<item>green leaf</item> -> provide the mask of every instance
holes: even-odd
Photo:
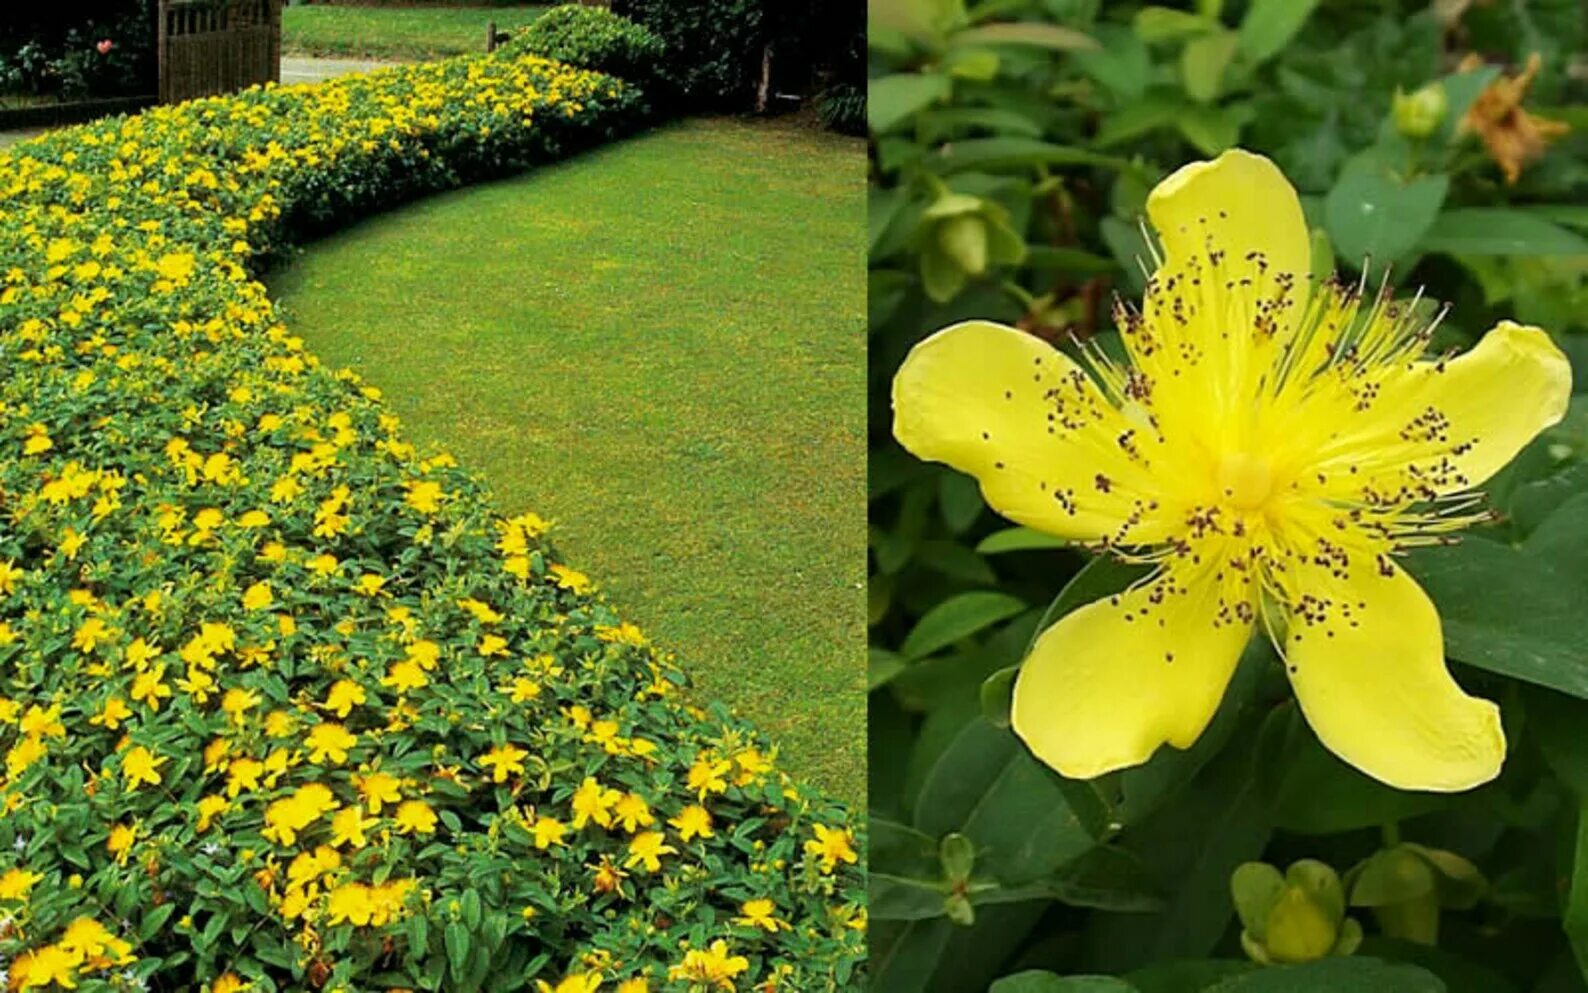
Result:
[[[1025,602],[1009,594],[990,591],[973,591],[954,596],[934,606],[914,627],[904,641],[899,654],[910,660],[922,658],[1023,611],[1026,607]]]
[[[1324,748],[1292,702],[1287,702],[1269,716],[1262,740],[1261,777],[1273,808],[1277,828],[1301,834],[1330,834],[1378,826],[1448,807],[1451,801],[1448,795],[1395,790],[1357,771]]]
[[[892,993],[924,993],[942,957],[954,927],[945,918],[904,922],[880,922],[869,933],[870,970],[872,974],[872,989]]]
[[[939,474],[939,506],[945,523],[951,532],[957,535],[963,533],[974,523],[986,506],[975,478],[961,473],[949,471]]]
[[[1027,256],[1023,264],[1025,268],[1056,271],[1084,275],[1113,272],[1118,268],[1114,261],[1100,255],[1074,248],[1035,245],[1028,247]]]
[[[1176,118],[1175,123],[1182,135],[1203,154],[1213,156],[1235,145],[1239,138],[1241,121],[1230,109],[1210,106],[1193,106],[1185,108]]]
[[[877,920],[912,921],[936,918],[944,915],[947,888],[941,881],[895,876],[873,870],[868,873],[867,907],[868,915]]]
[[[1125,971],[1145,961],[1198,957],[1208,955],[1226,933],[1233,913],[1228,883],[1237,865],[1260,857],[1272,833],[1265,804],[1251,774],[1252,753],[1257,744],[1254,715],[1174,802],[1159,808],[1151,818],[1127,829],[1124,843],[1144,861],[1168,890],[1164,911],[1155,914],[1095,915],[1088,923],[1089,967],[1109,971]]]
[[[1443,212],[1422,237],[1418,250],[1425,252],[1440,252],[1456,255],[1588,255],[1588,240],[1540,217],[1520,211],[1501,208],[1459,208]]]
[[[995,171],[1065,165],[1095,165],[1118,169],[1131,168],[1125,160],[1074,146],[1058,145],[1022,137],[996,137],[961,140],[944,147],[931,162],[944,176],[971,170]]]
[[[951,94],[952,85],[949,77],[936,74],[903,73],[885,76],[871,80],[868,93],[867,108],[868,124],[875,134],[884,134],[901,125],[913,115],[934,103],[947,98]]]
[[[994,532],[983,539],[975,547],[976,552],[983,555],[988,555],[1019,551],[1056,549],[1068,547],[1070,543],[1067,539],[1052,536],[1028,528],[1016,526]]]
[[[1442,174],[1428,175],[1406,184],[1392,176],[1377,157],[1370,153],[1358,156],[1349,161],[1325,201],[1325,222],[1336,253],[1354,268],[1362,269],[1364,260],[1370,259],[1377,265],[1390,265],[1406,256],[1435,221],[1448,191],[1449,177]]]
[[[1387,962],[1365,957],[1325,959],[1304,965],[1271,967],[1231,977],[1205,989],[1205,993],[1369,993],[1445,993],[1446,987],[1435,975],[1415,966]]]
[[[1281,51],[1301,29],[1318,5],[1319,0],[1254,0],[1248,8],[1239,28],[1239,47],[1247,61],[1255,65],[1266,61]]]
[[[977,844],[981,871],[1005,884],[1015,884],[1046,875],[1095,846],[1101,819],[1101,807],[1090,785],[1062,779],[1032,758],[1013,734],[976,718],[966,725],[937,761],[923,785],[915,806],[915,827],[932,837],[958,830]]]
[[[1580,578],[1563,575],[1544,561],[1521,550],[1474,536],[1451,546],[1419,549],[1406,558],[1408,567],[1437,605],[1444,629],[1447,654],[1458,661],[1588,699],[1588,658],[1583,651],[1582,621],[1588,614],[1588,591]]]
[[[1005,729],[1011,725],[1012,699],[1013,689],[1019,670],[1019,665],[1000,669],[984,679],[979,690],[982,716],[993,726]]]
[[[1588,492],[1581,492],[1566,499],[1535,528],[1523,544],[1523,548],[1551,566],[1564,576],[1588,577]]]
[[[1049,972],[1037,970],[1030,970],[999,979],[990,986],[989,993],[1139,993],[1136,987],[1119,978],[1104,976],[1062,976]]]
[[[1168,42],[1194,37],[1217,27],[1215,20],[1186,11],[1159,6],[1147,6],[1138,11],[1132,20],[1132,27],[1137,37],[1149,44]]]
[[[1219,95],[1224,73],[1236,51],[1238,37],[1232,32],[1220,30],[1199,37],[1189,42],[1181,52],[1180,65],[1181,78],[1186,94],[1199,103],[1212,103]]]
[[[1562,920],[1562,926],[1580,969],[1588,970],[1588,802],[1584,802],[1577,811],[1575,844],[1573,849],[1571,878]]]
[[[1083,32],[1053,24],[1041,22],[1007,22],[985,24],[959,31],[953,38],[954,45],[1001,44],[1028,46],[1063,52],[1094,51],[1101,47],[1096,40]]]
[[[868,692],[887,684],[908,667],[908,663],[896,653],[877,647],[870,647],[868,651]]]
[[[1227,959],[1187,959],[1153,964],[1127,974],[1125,978],[1135,984],[1141,993],[1197,993],[1224,979],[1254,971],[1260,967],[1250,961]]]

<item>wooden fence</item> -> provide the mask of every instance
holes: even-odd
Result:
[[[197,97],[235,91],[254,84],[280,80],[281,24],[282,0],[158,0],[159,99],[163,103],[173,103]]]

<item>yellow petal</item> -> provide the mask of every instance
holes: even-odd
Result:
[[[1283,174],[1268,158],[1233,148],[1212,161],[1187,164],[1161,182],[1149,196],[1146,209],[1163,245],[1167,266],[1176,267],[1190,258],[1218,250],[1233,267],[1242,265],[1250,253],[1261,253],[1270,270],[1288,273],[1300,282],[1310,273],[1311,246],[1306,223],[1297,194]]]
[[[1108,538],[1118,544],[1146,544],[1170,534],[1171,516],[1146,468],[1160,445],[1152,429],[1129,422],[1074,361],[1035,336],[1001,324],[973,321],[951,326],[914,346],[893,382],[894,433],[903,446],[921,459],[942,462],[976,478],[989,505],[1006,518],[1049,534],[1085,540]]]
[[[1244,571],[1229,569],[1214,555],[1192,569],[1180,568],[1181,558],[1151,583],[1077,609],[1044,632],[1021,668],[1014,691],[1012,725],[1036,757],[1070,778],[1088,778],[1143,763],[1164,743],[1186,749],[1198,738],[1214,714],[1250,634],[1253,612]]]
[[[1121,336],[1135,363],[1151,385],[1153,410],[1163,435],[1176,450],[1223,447],[1240,442],[1231,438],[1250,417],[1251,402],[1283,347],[1294,338],[1308,304],[1311,245],[1297,193],[1274,164],[1261,156],[1233,148],[1212,161],[1187,164],[1159,184],[1147,199],[1147,210],[1165,253],[1145,292],[1140,322],[1125,321]]]
[[[1466,790],[1491,780],[1499,773],[1506,749],[1498,709],[1492,702],[1468,696],[1449,674],[1444,661],[1441,625],[1435,607],[1414,579],[1386,560],[1382,569],[1357,567],[1343,580],[1323,568],[1298,561],[1296,582],[1314,597],[1306,610],[1309,620],[1291,614],[1283,654],[1302,711],[1322,743],[1350,765],[1396,788],[1448,792]]]
[[[1369,415],[1344,419],[1354,430],[1337,434],[1324,445],[1319,455],[1320,469],[1354,465],[1362,469],[1362,484],[1373,486],[1381,496],[1392,496],[1403,486],[1422,499],[1479,486],[1512,459],[1528,442],[1565,415],[1571,395],[1572,377],[1569,361],[1543,329],[1502,321],[1465,354],[1448,361],[1415,361],[1390,374],[1381,384]]]

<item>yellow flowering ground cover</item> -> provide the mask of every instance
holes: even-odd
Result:
[[[766,741],[721,708],[700,709],[682,690],[684,679],[595,593],[590,579],[556,557],[535,514],[496,519],[480,483],[443,455],[417,453],[356,374],[324,368],[278,320],[256,276],[270,255],[306,235],[407,196],[531,165],[636,129],[648,118],[643,94],[618,80],[529,57],[499,55],[412,66],[305,88],[266,88],[66,130],[0,154],[0,919],[0,961],[7,989],[301,990],[814,991],[856,988],[865,934],[859,839],[846,810],[779,773]]]

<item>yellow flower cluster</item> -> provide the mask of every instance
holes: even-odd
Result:
[[[863,953],[863,888],[847,812],[777,772],[772,749],[732,716],[691,704],[670,661],[596,595],[591,579],[558,560],[539,516],[495,517],[483,487],[445,455],[421,456],[357,375],[325,368],[281,322],[256,273],[292,241],[406,197],[527,166],[615,136],[644,123],[644,96],[620,81],[534,58],[500,54],[397,68],[311,87],[267,87],[57,132],[0,154],[0,881],[0,952],[10,990],[83,986],[237,989],[473,988],[504,969],[555,993],[851,988]]]

